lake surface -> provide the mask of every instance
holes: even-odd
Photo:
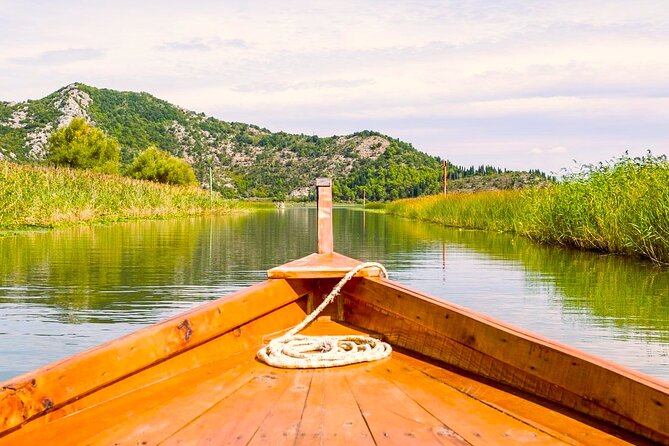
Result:
[[[285,210],[161,221],[134,222],[40,232],[27,232],[0,238],[0,381],[104,342],[265,278],[265,270],[315,251],[316,243],[316,209],[293,208]],[[335,209],[335,251],[358,259],[382,262],[389,270],[391,278],[454,303],[459,304],[669,381],[669,272],[641,260],[595,254],[537,245],[522,238],[487,232],[452,229],[350,209]]]

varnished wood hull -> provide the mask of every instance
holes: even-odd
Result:
[[[626,444],[669,443],[669,386],[662,382],[418,292],[391,281],[375,277],[356,277],[326,316],[307,329],[314,333],[380,333],[397,349],[388,360],[324,370],[282,370],[269,367],[255,360],[255,352],[267,339],[303,320],[307,310],[329,292],[339,272],[323,270],[307,279],[296,278],[289,268],[274,273],[290,278],[274,278],[148,328],[2,384],[0,395],[0,445],[67,444],[248,444],[252,443],[439,444]],[[333,263],[354,261],[335,254],[322,254],[335,256]],[[329,264],[317,256],[308,260],[323,264]]]

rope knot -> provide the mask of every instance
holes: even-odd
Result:
[[[326,353],[330,351],[334,348],[331,342],[326,340],[324,340],[320,342],[320,352],[322,353]]]
[[[366,268],[374,267],[380,269],[384,277],[388,277],[387,271],[381,264],[374,262],[367,262],[356,266],[347,273],[337,284],[321,304],[300,323],[291,329],[284,335],[270,341],[268,345],[260,349],[257,354],[257,358],[269,365],[282,368],[313,368],[332,367],[377,360],[389,356],[393,350],[390,345],[377,339],[367,336],[350,335],[340,336],[305,336],[297,334],[315,319],[334,299],[338,295],[345,284],[359,271]]]

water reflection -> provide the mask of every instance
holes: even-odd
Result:
[[[0,303],[42,304],[76,312],[81,322],[116,322],[119,318],[110,310],[131,312],[139,307],[160,308],[162,301],[172,306],[174,301],[197,301],[219,295],[230,287],[235,289],[261,279],[267,267],[280,263],[286,258],[306,254],[312,238],[305,220],[306,213],[294,213],[284,218],[268,211],[255,214],[159,221],[122,223],[106,226],[74,228],[42,233],[28,233],[0,239]],[[293,244],[283,243],[281,235],[292,229]],[[104,310],[95,315],[79,310]],[[67,321],[73,316],[65,312],[63,316]]]
[[[503,262],[517,262],[527,273],[525,278],[527,293],[554,297],[566,314],[582,314],[589,318],[598,318],[598,324],[627,328],[629,334],[635,336],[638,330],[651,332],[669,342],[669,271],[654,266],[642,260],[610,255],[602,255],[534,244],[523,238],[514,238],[505,234],[489,234],[476,231],[449,230],[444,234],[449,242],[475,251]]]
[[[509,322],[633,368],[669,380],[669,270],[658,268],[643,260],[571,250],[535,244],[523,238],[481,231],[469,231],[369,214],[364,219],[351,212],[347,227],[342,227],[334,239],[343,242],[342,251],[358,258],[379,259],[394,273],[393,278],[450,301]]]
[[[264,278],[266,269],[310,253],[315,247],[315,210],[302,208],[237,215],[130,223],[26,233],[0,238],[0,378],[9,377],[113,338]],[[441,297],[658,376],[669,377],[669,273],[637,260],[540,246],[507,235],[458,230],[346,209],[335,210],[335,250],[355,258],[384,262],[395,279]]]

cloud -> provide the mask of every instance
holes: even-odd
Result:
[[[232,91],[245,93],[249,92],[258,93],[273,93],[282,92],[290,90],[319,90],[340,89],[353,88],[361,86],[374,84],[374,79],[330,79],[326,80],[319,80],[295,82],[263,82],[248,84],[244,84],[231,88]]]
[[[543,149],[539,147],[535,147],[530,150],[531,155],[532,154],[563,154],[568,152],[567,148],[563,146],[555,146],[547,149]]]
[[[251,46],[248,42],[242,39],[229,39],[227,40],[222,40],[221,42],[221,46],[226,47],[243,49],[248,48],[252,47]]]
[[[206,39],[202,38],[195,38],[186,40],[166,42],[159,46],[158,49],[164,51],[175,51],[179,52],[198,51],[209,51],[221,48],[246,49],[252,47],[249,43],[243,39],[227,39],[225,40],[215,37]]]
[[[9,59],[14,63],[22,65],[62,65],[82,61],[97,59],[101,58],[105,56],[105,51],[100,49],[90,48],[70,48],[61,50],[44,51],[34,56],[28,57],[21,57]]]
[[[161,50],[166,51],[208,51],[212,49],[212,46],[204,42],[200,39],[193,39],[186,41],[181,41],[167,42],[157,48]]]

